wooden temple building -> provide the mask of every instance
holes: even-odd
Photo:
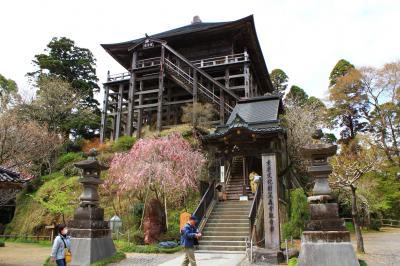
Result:
[[[135,135],[139,138],[144,125],[159,130],[181,124],[182,106],[199,102],[211,103],[216,112],[213,122],[216,127],[214,132],[202,138],[204,148],[215,155],[216,171],[210,184],[194,214],[201,220],[200,227],[205,236],[200,240],[200,249],[207,252],[214,251],[244,252],[255,247],[262,247],[268,251],[259,253],[261,257],[269,257],[271,262],[278,262],[280,255],[280,225],[286,221],[288,205],[288,190],[294,186],[288,174],[288,164],[286,131],[279,120],[284,111],[281,97],[275,94],[257,36],[252,15],[232,22],[204,23],[196,16],[189,25],[142,38],[120,43],[102,45],[106,51],[118,61],[129,72],[116,75],[109,75],[104,85],[104,97],[102,117],[101,140],[110,139],[114,140],[124,135]],[[262,176],[261,182],[254,188],[255,182],[249,177]],[[250,255],[252,261],[258,255],[256,251]]]
[[[134,135],[139,136],[144,125],[161,130],[181,123],[182,109],[183,105],[200,101],[212,103],[216,111],[215,124],[224,124],[231,113],[236,103],[241,99],[256,97],[274,91],[257,37],[253,16],[249,16],[239,20],[228,22],[205,23],[195,16],[191,24],[175,29],[130,41],[112,44],[102,44],[103,48],[119,63],[126,69],[126,73],[109,75],[104,85],[104,95],[101,132],[101,142],[105,139],[116,139],[123,135]]]

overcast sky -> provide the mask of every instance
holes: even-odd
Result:
[[[34,69],[31,62],[35,54],[41,53],[51,38],[65,36],[75,41],[78,46],[91,49],[97,60],[97,74],[101,82],[105,81],[107,70],[113,73],[124,72],[123,68],[100,47],[100,43],[112,43],[130,40],[164,31],[189,24],[194,15],[199,15],[203,22],[231,21],[253,14],[259,39],[267,65],[270,71],[275,68],[282,68],[290,78],[290,84],[295,84],[303,88],[310,96],[325,97],[327,90],[329,73],[339,59],[344,58],[358,66],[363,65],[379,66],[384,63],[400,59],[400,37],[399,30],[400,0],[378,0],[374,1],[360,0],[295,0],[291,1],[275,0],[238,0],[199,0],[195,1],[161,0],[133,1],[111,0],[104,1],[74,0],[1,0],[0,5],[0,27],[1,31],[0,52],[0,73],[16,81],[21,91],[26,94],[31,90],[24,74]]]

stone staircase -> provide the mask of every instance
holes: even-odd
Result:
[[[213,209],[202,232],[203,236],[199,242],[199,252],[234,253],[241,253],[245,252],[245,240],[248,235],[249,229],[249,222],[248,217],[251,201],[228,200],[223,202],[218,202]]]
[[[249,201],[253,199],[253,195],[250,188],[245,188],[245,190],[243,194],[243,187],[244,182],[243,177],[243,159],[241,156],[237,156],[232,159],[232,163],[231,178],[230,178],[226,187],[227,196],[227,200],[239,200],[240,196],[244,194],[249,197]]]

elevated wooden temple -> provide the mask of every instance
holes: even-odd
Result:
[[[254,22],[253,15],[238,20],[229,22],[204,23],[196,16],[189,25],[157,34],[125,42],[112,44],[102,44],[103,48],[118,62],[126,69],[127,73],[115,74],[109,74],[107,80],[104,84],[104,95],[101,132],[101,142],[105,139],[116,139],[123,135],[135,135],[139,137],[143,126],[147,125],[156,129],[161,130],[181,123],[182,105],[198,102],[209,102],[214,106],[216,115],[213,123],[224,125],[238,100],[260,96],[273,91],[273,88],[257,37]]]

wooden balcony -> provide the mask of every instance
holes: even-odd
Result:
[[[204,68],[213,67],[231,64],[247,62],[249,59],[247,52],[242,53],[228,55],[209,58],[192,61],[190,61],[193,65],[199,68]],[[134,69],[141,69],[154,67],[160,65],[160,57],[151,58],[140,60],[138,60]],[[130,72],[124,72],[122,73],[113,74],[107,76],[107,82],[114,82],[118,81],[129,80],[130,76]]]

